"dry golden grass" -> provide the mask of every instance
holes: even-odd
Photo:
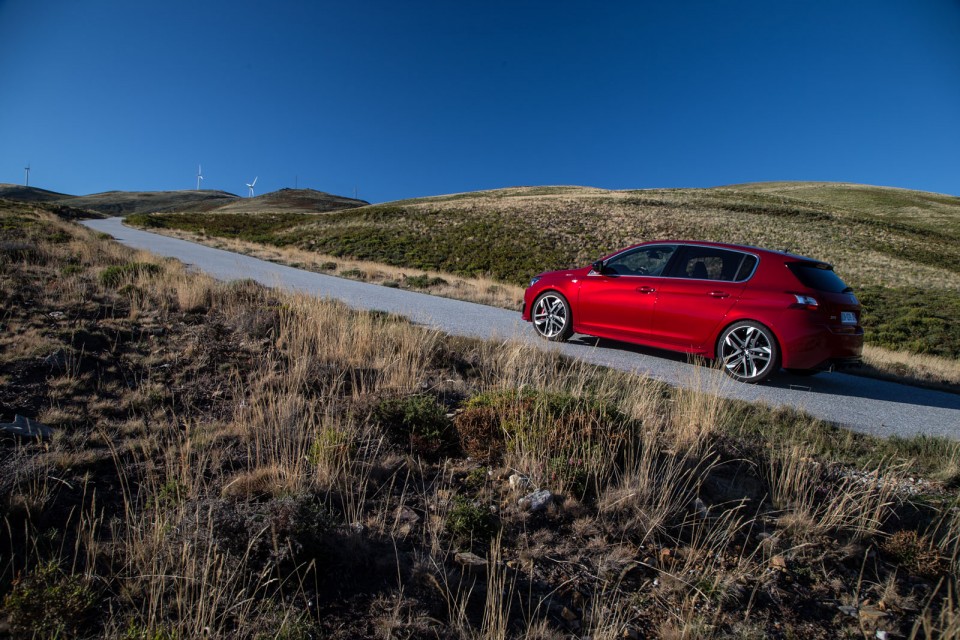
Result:
[[[396,267],[382,263],[332,256],[309,251],[290,246],[278,247],[260,244],[238,239],[213,237],[172,229],[155,228],[152,232],[183,239],[285,265],[325,274],[387,286],[396,286],[402,284],[406,278],[424,275],[431,279],[438,278],[445,280],[447,284],[432,284],[415,290],[439,296],[509,309],[519,309],[523,299],[523,288],[489,278],[468,278],[443,272]]]
[[[898,381],[918,383],[928,386],[955,390],[960,389],[960,361],[935,356],[915,354],[903,351],[895,351],[865,344],[863,353],[866,369],[863,374],[872,375]]]
[[[420,272],[369,261],[353,260],[315,253],[292,246],[277,247],[236,239],[220,238],[190,233],[185,231],[159,228],[152,231],[294,267],[384,285],[393,286]],[[852,373],[934,388],[955,391],[960,388],[960,363],[955,360],[933,356],[924,356],[867,345],[864,349],[866,369]],[[487,278],[467,278],[439,272],[426,271],[428,278],[440,278],[447,282],[416,290],[434,295],[510,309],[520,309],[524,288]],[[506,194],[498,201],[491,191],[480,194],[466,194],[456,201],[458,206],[470,206],[470,202],[493,200],[500,206],[505,202],[516,209],[516,215],[533,216],[552,206],[543,195],[524,196],[522,191],[506,190]],[[857,263],[859,277],[868,282],[887,282],[891,273],[899,273],[915,268],[902,264],[894,264],[889,256],[869,253],[868,258]],[[603,195],[613,203],[628,196],[632,192],[609,192],[569,188],[570,193],[583,197]],[[938,274],[935,281],[942,286],[952,287],[956,277]],[[569,208],[578,202],[568,193],[563,206]],[[434,199],[427,199],[417,207],[439,206]]]
[[[756,532],[775,532],[828,599],[860,590],[846,565],[825,561],[833,540],[868,543],[894,509],[898,462],[884,462],[882,477],[845,476],[803,444],[825,438],[823,426],[800,416],[785,443],[777,434],[742,438],[732,421],[771,418],[759,406],[736,413],[699,380],[695,391],[673,391],[652,380],[577,363],[523,344],[459,340],[383,315],[353,312],[341,304],[193,275],[174,262],[125,251],[94,235],[70,228],[80,241],[49,246],[45,260],[78,260],[88,269],[67,274],[49,294],[90,312],[84,330],[120,327],[114,343],[95,354],[74,352],[75,364],[46,387],[42,416],[58,423],[61,434],[51,442],[3,449],[3,550],[17,550],[3,565],[5,596],[25,587],[12,576],[29,576],[51,559],[103,600],[93,628],[80,616],[59,635],[83,630],[94,636],[247,638],[369,634],[477,638],[562,637],[579,632],[602,638],[626,637],[641,626],[667,637],[697,637],[746,622],[760,601],[749,595],[778,587],[789,604],[795,580],[778,582],[773,543],[758,543]],[[460,452],[429,459],[376,416],[384,399],[427,398],[443,416],[487,395],[504,445],[502,460],[467,460]],[[922,611],[902,615],[925,638],[956,627],[952,596],[928,596]],[[504,478],[516,473],[558,495],[542,513],[525,512]],[[946,508],[935,540],[953,581],[960,549],[958,512]],[[458,538],[450,529],[456,513],[497,525],[488,539]],[[886,573],[874,590],[909,601],[911,587],[887,582]],[[156,268],[129,270],[115,282],[100,277],[109,266],[152,264]],[[471,548],[485,560],[477,570],[460,568],[456,554]],[[340,588],[355,602],[368,598],[371,614],[341,610]],[[826,634],[847,631],[828,619],[804,621]],[[721,497],[709,497],[718,477],[733,478]],[[367,574],[376,577],[370,591],[348,589]],[[55,518],[59,544],[51,544],[45,518]],[[56,636],[56,629],[29,627],[17,633]],[[813,562],[801,555],[807,544],[824,550]],[[781,625],[777,607],[762,612]],[[159,325],[163,333],[133,332]],[[14,346],[2,343],[0,359]]]

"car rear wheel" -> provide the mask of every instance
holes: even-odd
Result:
[[[561,294],[554,292],[546,292],[538,297],[534,302],[531,317],[536,332],[542,337],[548,340],[558,342],[564,342],[573,334],[572,319],[569,304]]]
[[[757,383],[763,381],[779,369],[779,348],[771,330],[762,324],[750,321],[740,321],[729,326],[721,335],[718,341],[717,356],[725,373],[736,380],[748,383]]]

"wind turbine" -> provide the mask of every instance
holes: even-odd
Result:
[[[197,185],[196,189],[199,191],[201,187],[201,182],[204,178],[202,175],[202,170],[201,165],[198,165],[197,180]]]
[[[251,182],[253,183],[246,183],[246,185],[249,189],[248,197],[254,197],[254,187],[257,181],[258,177],[258,176]]]
[[[25,186],[29,187],[29,179],[30,165],[28,164],[25,168]]]

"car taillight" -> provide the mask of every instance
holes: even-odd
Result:
[[[802,295],[798,294],[794,294],[796,301],[796,306],[804,308],[813,310],[817,309],[819,305],[818,301],[814,298],[810,296]]]

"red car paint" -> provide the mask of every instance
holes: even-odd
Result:
[[[559,336],[549,337],[537,326],[538,334],[560,341],[572,332],[716,358],[724,331],[742,320],[770,330],[776,343],[771,367],[810,371],[837,366],[854,366],[860,363],[864,335],[860,322],[861,306],[852,292],[832,273],[832,267],[820,261],[776,251],[720,243],[681,241],[659,241],[638,244],[614,253],[588,267],[542,273],[524,293],[523,320],[531,321],[533,303],[548,291],[552,302],[558,293],[567,302],[572,321]],[[603,274],[593,268],[602,265]]]

